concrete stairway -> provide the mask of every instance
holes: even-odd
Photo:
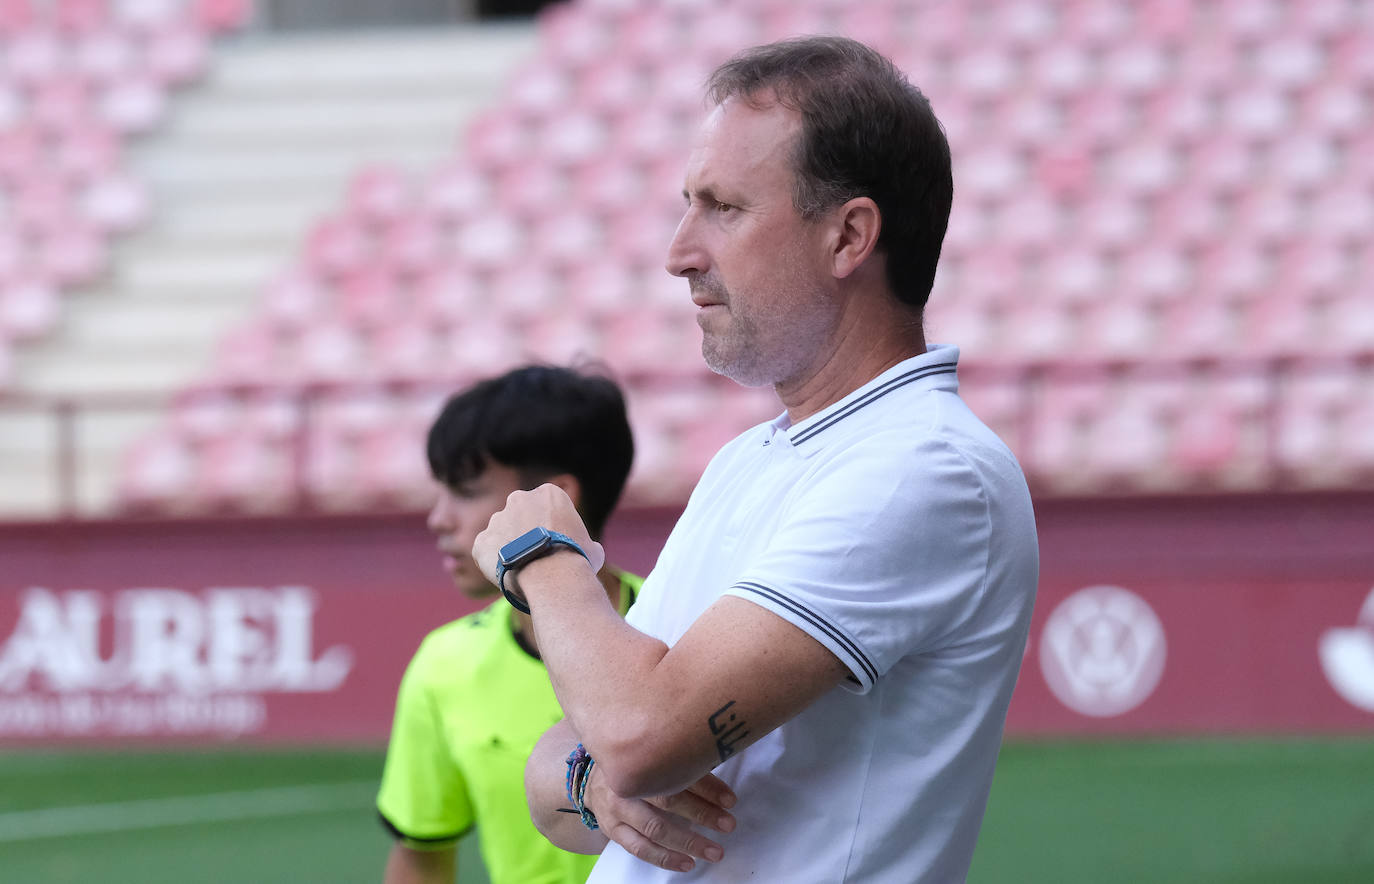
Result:
[[[74,426],[79,454],[78,498],[82,512],[98,511],[108,504],[119,453],[157,418],[159,398],[203,376],[221,334],[254,311],[261,285],[292,259],[311,220],[340,203],[350,174],[371,161],[422,171],[453,152],[468,118],[495,100],[505,76],[533,51],[536,33],[530,25],[498,25],[286,37],[255,34],[218,47],[209,77],[173,99],[170,119],[130,151],[132,169],[148,185],[153,215],[147,224],[117,244],[108,276],[96,287],[67,295],[58,331],[15,355],[15,390],[38,400],[67,395],[99,403],[82,409]],[[40,407],[0,407],[0,518],[50,513],[56,505],[55,423]]]

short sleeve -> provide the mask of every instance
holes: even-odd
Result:
[[[817,639],[848,666],[859,691],[866,691],[904,655],[935,649],[975,609],[986,581],[990,526],[986,492],[977,473],[953,447],[938,440],[901,446],[879,436],[857,443],[819,466],[786,505],[771,541],[726,592],[767,608]]]
[[[449,750],[441,717],[426,682],[425,645],[421,646],[405,672],[399,689],[393,725],[377,802],[377,809],[386,823],[407,845],[418,849],[444,847],[458,840],[474,824],[474,813],[465,781]]]

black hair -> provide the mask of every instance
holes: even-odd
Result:
[[[581,493],[579,511],[591,536],[599,540],[607,520],[620,497],[633,459],[634,447],[623,394],[615,382],[603,375],[555,366],[530,365],[481,382],[449,398],[428,432],[427,453],[431,472],[435,479],[453,489],[478,477],[493,461],[516,471],[529,489],[558,474],[570,474],[578,480]]]
[[[871,197],[879,209],[882,224],[878,245],[885,255],[888,286],[899,301],[922,310],[931,290],[950,212],[953,189],[950,152],[947,139],[926,98],[888,58],[855,40],[834,36],[816,36],[789,39],[745,50],[717,68],[707,83],[709,98],[718,105],[732,96],[756,105],[773,97],[802,116],[802,131],[793,150],[795,208],[808,220],[857,196]]]

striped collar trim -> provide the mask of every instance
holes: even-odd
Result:
[[[895,391],[928,378],[946,375],[957,376],[958,349],[950,347],[942,347],[905,361],[830,407],[785,430],[793,447],[799,447],[812,440],[825,431]],[[943,385],[955,390],[957,381],[953,384]],[[931,361],[932,357],[939,361]]]

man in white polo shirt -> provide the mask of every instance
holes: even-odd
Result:
[[[1033,512],[1023,476],[1010,452],[957,396],[957,349],[926,345],[921,322],[947,221],[952,189],[948,146],[927,101],[884,57],[844,38],[805,38],[748,50],[718,69],[708,87],[715,106],[692,149],[685,176],[686,211],[668,253],[668,270],[690,282],[708,366],[742,383],[773,385],[787,411],[731,441],[709,465],[625,622],[606,602],[594,576],[602,558],[564,494],[549,486],[513,495],[474,545],[474,558],[515,603],[531,608],[536,635],[566,718],[543,737],[526,766],[526,794],[537,827],[565,849],[602,853],[591,882],[691,880],[900,884],[962,881],[969,867],[1028,630],[1039,567]]]

